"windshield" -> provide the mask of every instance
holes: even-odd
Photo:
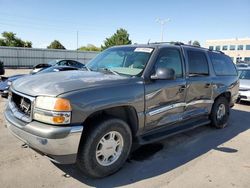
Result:
[[[48,64],[53,66],[59,61],[57,60],[51,60],[53,61],[49,61]]]
[[[241,70],[239,71],[240,77],[238,78],[243,79],[250,80],[250,70]]]
[[[122,75],[126,75],[133,76],[137,75],[142,72],[146,65],[152,53],[153,49],[154,48],[149,48],[127,47],[116,47],[118,48],[113,48],[106,50],[101,53],[95,58],[92,60],[86,65],[90,70],[95,71],[103,71],[108,70],[113,73],[115,72],[116,73]]]

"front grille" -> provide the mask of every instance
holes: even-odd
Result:
[[[23,121],[28,123],[32,121],[33,103],[35,99],[35,97],[28,96],[24,94],[18,92],[10,88],[9,97],[9,101],[8,106],[12,112],[15,117]]]
[[[15,105],[18,110],[27,116],[30,116],[31,114],[31,109],[32,105],[31,107],[32,103],[31,100],[25,97],[19,95],[13,92],[12,91],[12,95],[11,99],[12,101]]]

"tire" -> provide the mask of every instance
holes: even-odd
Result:
[[[240,104],[241,102],[240,98],[239,97],[236,101],[236,104]]]
[[[98,123],[91,125],[96,128],[89,131],[83,139],[79,147],[77,162],[77,165],[84,175],[88,177],[95,178],[101,178],[112,174],[119,170],[123,165],[128,157],[131,149],[132,141],[132,134],[128,124],[122,120],[113,118],[111,118]],[[120,144],[117,145],[118,141]],[[110,155],[113,156],[106,157]],[[116,155],[114,154],[116,151]]]
[[[215,102],[213,105],[212,110],[210,115],[211,125],[219,129],[226,127],[228,122],[230,109],[229,106],[229,104],[226,98],[224,97],[219,97]],[[223,111],[223,107],[224,109],[224,114]]]

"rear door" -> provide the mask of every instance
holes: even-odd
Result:
[[[212,97],[212,83],[210,75],[211,74],[209,66],[208,57],[206,52],[200,49],[192,48],[184,48],[187,64],[186,64],[188,72],[187,75],[187,92],[185,102],[186,100],[186,105],[185,112],[183,117],[184,121],[186,119],[192,118],[196,116],[202,116],[208,114],[212,104],[213,104]]]
[[[158,56],[154,65],[154,71],[159,67],[171,68],[175,71],[176,79],[172,80],[153,80],[150,82],[145,84],[145,97],[146,119],[146,129],[152,129],[156,127],[163,126],[167,126],[172,123],[180,121],[182,117],[184,111],[185,103],[186,85],[186,81],[184,77],[184,64],[180,49],[180,48],[168,47],[160,49]]]

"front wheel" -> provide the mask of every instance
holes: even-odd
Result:
[[[86,138],[82,138],[83,140],[80,146],[78,155],[77,164],[83,174],[89,177],[95,178],[99,178],[107,176],[115,172],[120,169],[126,160],[129,154],[131,148],[132,142],[132,136],[131,131],[127,123],[119,119],[112,118],[91,126],[94,128],[87,133]]]
[[[222,128],[226,127],[229,117],[229,104],[226,98],[225,97],[221,97],[217,99],[213,105],[212,110],[210,116],[211,122],[214,127],[218,128]]]

